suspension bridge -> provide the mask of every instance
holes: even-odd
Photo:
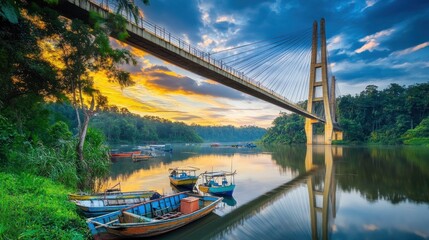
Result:
[[[204,77],[215,81],[305,117],[306,121],[305,127],[307,138],[307,144],[321,143],[331,144],[332,140],[342,140],[342,134],[336,122],[335,109],[335,77],[329,78],[329,65],[327,59],[325,24],[324,18],[320,22],[320,32],[317,21],[313,23],[312,31],[301,32],[264,40],[214,52],[203,51],[184,40],[175,36],[165,29],[154,24],[141,17],[136,18],[123,11],[119,13],[127,19],[126,27],[129,35],[125,43],[149,53],[159,58]],[[57,8],[63,16],[88,21],[90,12],[95,12],[103,16],[114,12],[114,8],[109,1],[67,0],[60,0]],[[324,136],[315,136],[314,124],[324,124]],[[307,106],[303,107],[306,100]]]

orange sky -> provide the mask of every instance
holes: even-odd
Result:
[[[116,47],[124,47],[128,49],[135,55],[138,62],[136,66],[124,66],[125,70],[129,71],[135,84],[131,86],[122,88],[118,85],[108,81],[106,77],[99,74],[95,76],[95,87],[100,90],[102,94],[108,97],[109,104],[127,108],[130,112],[142,115],[150,115],[168,119],[174,121],[180,121],[190,124],[194,123],[204,125],[232,125],[236,126],[249,125],[254,125],[262,127],[269,127],[274,119],[279,113],[281,109],[273,105],[254,98],[227,87],[184,70],[154,57],[139,50],[115,41],[111,43]]]

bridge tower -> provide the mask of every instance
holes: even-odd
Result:
[[[325,20],[322,18],[320,22],[320,59],[318,59],[319,40],[318,27],[317,21],[314,21],[313,25],[312,44],[312,49],[310,71],[310,75],[309,94],[307,106],[307,111],[311,113],[315,113],[315,108],[316,104],[320,104],[322,106],[325,118],[324,129],[324,138],[323,143],[330,145],[333,140],[342,140],[342,132],[338,131],[334,131],[334,123],[336,120],[336,112],[335,108],[336,103],[335,94],[335,77],[333,77],[329,87],[328,77],[326,40],[325,27]],[[321,143],[323,141],[317,141],[317,138],[314,138],[314,128],[313,124],[319,123],[319,121],[314,119],[306,118],[305,127],[307,140],[307,144]]]

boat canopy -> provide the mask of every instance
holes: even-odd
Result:
[[[232,172],[222,171],[218,171],[214,172],[205,172],[201,174],[207,177],[215,177],[228,176],[235,175],[236,173],[236,171]]]
[[[186,167],[181,167],[169,168],[169,171],[196,171],[201,169],[194,167],[188,166]]]

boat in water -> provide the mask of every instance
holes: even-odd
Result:
[[[154,192],[151,196],[147,196],[143,197],[140,196],[136,197],[117,198],[103,199],[76,200],[72,200],[86,217],[93,217],[101,215],[120,210],[127,207],[152,200],[162,197],[158,192]]]
[[[131,157],[134,162],[143,161],[145,161],[156,157],[152,154],[150,153],[148,154],[133,154],[132,157]]]
[[[171,168],[169,169],[170,173],[169,177],[171,185],[172,184],[181,187],[192,189],[198,179],[198,175],[197,177],[196,172],[200,168],[192,167],[177,167],[175,168]]]
[[[156,191],[149,190],[147,191],[137,191],[123,192],[118,189],[114,189],[113,191],[109,190],[105,192],[97,193],[86,193],[68,194],[69,200],[86,200],[107,199],[119,199],[136,198],[140,197],[141,198],[148,198],[152,196]]]
[[[141,154],[141,152],[139,149],[138,151],[124,152],[111,152],[109,153],[111,158],[131,158],[133,154]]]
[[[101,239],[113,237],[127,238],[138,237],[147,237],[159,235],[181,227],[205,216],[214,210],[218,203],[222,201],[222,197],[206,196],[195,196],[184,193],[177,194],[161,198],[129,207],[121,210],[97,217],[88,219],[86,224],[89,226],[91,233],[95,239]]]
[[[204,193],[208,193],[221,196],[232,196],[234,190],[236,185],[234,183],[234,176],[236,173],[236,171],[232,172],[222,171],[215,172],[205,172],[201,174],[202,183],[198,185],[198,190]]]
[[[149,145],[150,149],[153,151],[157,151],[172,152],[173,150],[171,144],[162,144],[158,145]]]

